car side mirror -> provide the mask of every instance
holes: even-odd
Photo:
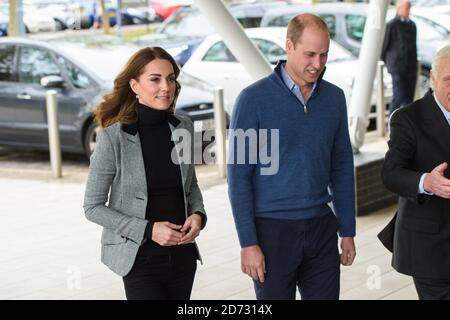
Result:
[[[62,77],[57,75],[49,75],[51,76],[46,76],[42,78],[41,77],[40,83],[42,87],[47,88],[63,88],[64,86],[64,81]]]

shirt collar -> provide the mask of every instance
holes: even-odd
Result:
[[[290,76],[285,69],[285,62],[281,67],[281,76],[283,81],[290,91],[292,91],[297,88],[301,96],[301,92],[300,90],[294,81]],[[311,96],[314,91],[316,87],[317,84],[317,80],[313,85],[313,87],[311,91]],[[302,99],[304,102],[303,96]]]
[[[450,126],[450,111],[446,110],[436,97],[435,93],[433,93],[433,96],[437,104],[443,113],[445,117],[449,123]]]

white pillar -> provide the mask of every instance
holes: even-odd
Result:
[[[194,0],[196,5],[207,18],[210,23],[221,36],[224,42],[231,51],[255,81],[260,79],[266,76],[272,72],[272,68],[265,58],[248,37],[239,23],[231,14],[225,6],[220,0]]]
[[[116,22],[117,36],[121,37],[122,39],[123,35],[123,31],[122,28],[123,24],[122,17],[122,0],[117,0],[116,17]]]
[[[54,177],[58,178],[62,177],[62,171],[61,150],[59,130],[58,110],[57,97],[57,91],[53,90],[48,90],[46,93],[46,100],[47,116],[49,139],[49,146],[51,166]]]
[[[226,158],[227,160],[226,151],[226,121],[225,117],[224,104],[223,89],[216,87],[214,90],[214,108],[215,130],[215,147],[216,145],[215,153],[216,163],[218,170],[219,178],[226,178]]]
[[[354,153],[357,153],[363,144],[368,122],[368,117],[370,110],[370,103],[377,63],[380,57],[384,36],[386,14],[388,6],[388,0],[370,0],[369,9],[364,31],[364,35],[359,56],[358,66],[348,112],[349,120],[349,128],[351,141]]]

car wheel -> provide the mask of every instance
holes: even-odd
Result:
[[[100,129],[95,122],[92,122],[86,131],[84,139],[84,146],[85,154],[89,159],[90,157],[94,151],[96,143],[97,134],[99,130]]]

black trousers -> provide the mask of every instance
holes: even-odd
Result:
[[[450,300],[450,279],[433,279],[421,278],[413,277],[415,287],[418,294],[419,300]]]
[[[159,250],[150,250],[144,247],[139,250],[133,267],[129,273],[123,279],[127,300],[189,300],[191,293],[197,265],[197,254],[193,244],[181,246],[164,248],[166,252]]]
[[[264,284],[254,280],[256,296],[258,300],[295,300],[296,287],[298,287],[302,300],[339,300],[340,284],[340,260],[337,239],[338,222],[334,214],[330,213],[323,217],[303,220],[256,219],[256,225],[259,244],[265,257],[266,271]]]
[[[405,73],[391,73],[393,89],[393,97],[389,109],[390,115],[396,110],[401,107],[414,101],[415,88],[417,76],[417,72],[413,69],[411,72]]]

